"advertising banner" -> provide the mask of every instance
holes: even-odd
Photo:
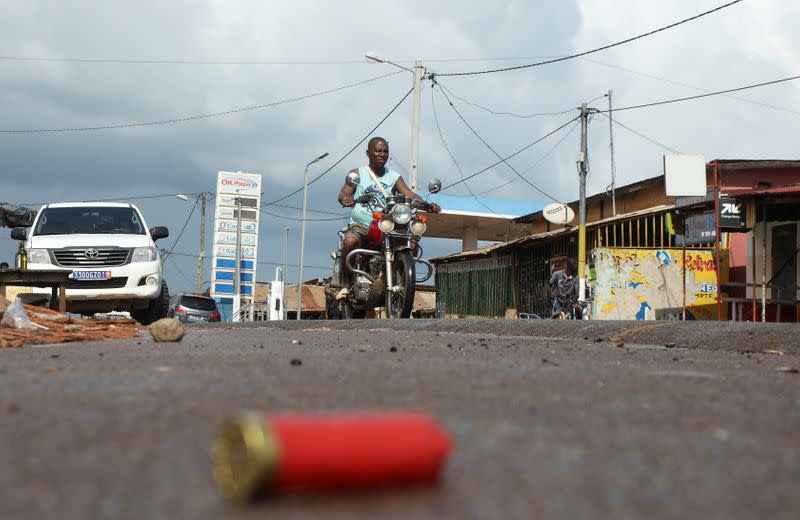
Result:
[[[611,320],[653,320],[657,319],[676,320],[681,319],[685,300],[688,320],[717,320],[717,273],[714,250],[710,249],[655,249],[595,248],[594,252],[595,280],[592,319]],[[719,282],[723,287],[728,277],[728,255],[726,249],[720,252]],[[726,319],[724,304],[721,318]]]
[[[240,266],[240,293],[245,298],[250,298],[255,292],[255,287],[260,213],[259,209],[262,190],[262,174],[220,171],[217,177],[212,273],[211,296],[224,304],[232,303],[235,291],[235,273],[237,249],[238,208],[241,204],[241,226],[239,250]]]

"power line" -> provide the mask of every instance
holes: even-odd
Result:
[[[344,220],[350,217],[343,215],[336,218],[327,218],[311,219],[307,218],[305,219],[285,216],[267,212],[263,210],[258,210],[263,214],[282,219],[287,220],[293,221],[297,221],[301,222],[305,220],[307,222],[326,222]]]
[[[300,210],[302,210],[302,208],[294,206],[285,205],[279,204],[264,204],[264,206],[268,206],[266,205],[282,208]],[[340,213],[332,212],[331,211],[317,210],[307,208],[308,213],[309,212],[332,215],[340,215]]]
[[[518,114],[513,112],[501,111],[496,111],[474,102],[454,94],[451,89],[443,85],[439,84],[440,87],[448,92],[450,96],[463,102],[464,103],[475,107],[481,109],[494,115],[504,115],[524,119],[546,116],[552,116],[563,115],[575,111],[575,106],[562,111],[557,112],[525,114]],[[587,103],[591,103],[606,95],[602,94]]]
[[[309,186],[331,171],[337,166],[359,146],[372,135],[372,133],[384,123],[399,107],[414,90],[413,88],[408,91],[386,115],[357,143],[348,151],[343,155],[332,165],[326,170],[310,181],[308,183]],[[301,187],[296,190],[280,198],[261,205],[263,206],[267,206],[286,199],[302,191],[304,187]]]
[[[170,58],[159,59],[117,58],[72,58],[5,56],[0,56],[0,61],[39,62],[102,64],[160,64],[173,65],[177,64],[184,65],[329,65],[352,64],[363,64],[365,60],[333,59],[296,60],[258,59],[249,60],[243,59],[223,59],[219,60]]]
[[[555,129],[521,148],[515,152],[488,166],[464,178],[464,179],[443,187],[441,191],[445,190],[462,183],[493,168],[498,165],[516,156],[535,145],[560,131],[571,123],[579,119],[579,117],[576,117],[569,120]]]
[[[199,199],[196,199],[186,220],[183,225],[179,234],[172,246],[168,252],[166,252],[166,256],[164,257],[163,262],[167,262],[166,261],[172,253],[172,252],[179,242],[197,206]]]
[[[439,121],[435,100],[435,89],[431,88],[431,103],[433,108],[433,112],[436,125],[441,141],[449,156],[459,173],[460,178],[464,180],[463,170],[456,160],[445,140]],[[494,210],[481,201],[473,192],[469,186],[465,181],[464,185],[475,201],[492,213],[497,214]]]
[[[671,24],[630,38],[590,50],[579,53],[518,66],[478,71],[454,73],[448,73],[436,74],[441,77],[448,76],[461,76],[485,74],[517,70],[540,66],[565,61],[612,48],[629,43],[678,26],[716,12],[739,3],[744,0],[734,0],[717,7]]]
[[[642,72],[618,65],[611,64],[588,58],[581,58],[582,60],[602,66],[627,72],[636,75],[660,81],[666,83],[696,90],[708,93],[712,92],[711,90],[686,83],[681,82],[660,76]],[[725,96],[733,99],[763,107],[795,114],[800,115],[800,111],[795,110],[750,99],[736,96]]]
[[[245,107],[219,112],[178,118],[141,122],[115,124],[85,127],[50,128],[32,129],[0,129],[0,133],[16,134],[33,133],[51,133],[92,131],[172,124],[224,116],[254,110],[268,108],[336,92],[382,79],[401,73],[403,71],[397,71],[391,73],[330,89],[279,101]]]
[[[94,199],[83,202],[109,202],[120,201],[139,200],[159,198],[175,197],[178,193],[169,193],[169,194],[123,197],[100,199]],[[35,206],[47,204],[52,201],[46,202],[39,202],[25,203],[21,205],[28,206]],[[199,194],[191,194],[187,193],[186,195],[195,196]]]
[[[479,140],[496,156],[520,178],[537,191],[554,201],[558,202],[554,197],[537,186],[523,176],[505,159],[489,145],[489,143],[479,135],[475,129],[467,122],[450,100],[445,91],[442,91],[444,95],[451,107],[462,121]]]
[[[533,169],[536,165],[540,163],[560,146],[572,133],[579,126],[579,122],[576,121],[570,129],[556,142],[554,146],[549,149],[546,153],[541,156],[529,166],[529,167],[522,171],[523,174]],[[500,185],[485,191],[476,193],[476,195],[484,195],[490,193],[518,180],[518,177],[512,177],[511,179]],[[470,195],[452,195],[450,196],[465,197]]]
[[[668,104],[697,99],[719,95],[755,88],[777,84],[796,80],[800,79],[800,75],[797,75],[789,77],[740,87],[691,96],[643,104],[619,108],[613,108],[614,112],[644,108]],[[598,113],[605,113],[609,110],[594,110]]]
[[[681,154],[681,152],[662,143],[653,138],[646,135],[622,123],[617,119],[613,119],[612,122],[617,125],[623,128],[645,140],[646,140],[667,151],[674,154]],[[600,114],[607,118],[610,117],[606,114]]]

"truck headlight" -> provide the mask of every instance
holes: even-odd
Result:
[[[44,264],[50,264],[52,263],[47,249],[41,249],[33,248],[27,250],[28,260],[29,263]]]
[[[418,236],[424,234],[427,228],[426,224],[420,220],[414,220],[411,225],[410,228],[413,234]]]
[[[155,261],[158,257],[158,252],[156,247],[139,247],[134,249],[131,261],[136,262]]]

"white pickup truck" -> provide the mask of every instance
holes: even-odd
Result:
[[[69,311],[85,314],[114,311],[129,311],[134,318],[146,324],[166,316],[169,300],[168,288],[163,276],[161,256],[154,242],[169,235],[167,228],[159,226],[148,229],[139,209],[130,203],[82,202],[48,204],[39,209],[31,228],[13,228],[11,238],[25,241],[29,270],[62,269],[73,271],[66,287],[67,307]],[[32,294],[21,295],[26,302],[49,299],[49,289],[32,288]]]

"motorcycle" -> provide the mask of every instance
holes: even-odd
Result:
[[[368,229],[364,247],[354,249],[344,258],[340,257],[344,236],[344,230],[338,232],[339,241],[337,250],[331,253],[334,263],[333,275],[326,293],[328,318],[358,319],[366,317],[368,311],[381,307],[385,308],[385,317],[391,319],[410,317],[414,301],[416,283],[426,282],[434,273],[434,266],[422,257],[422,249],[417,243],[426,230],[427,213],[431,208],[431,204],[425,201],[409,200],[400,194],[387,197],[385,205],[378,205],[377,199],[370,195],[364,195],[356,202],[373,205],[373,219]],[[350,269],[352,282],[350,291],[344,299],[334,300],[333,296],[341,286],[341,268]],[[358,186],[360,180],[358,172],[349,172],[345,182],[354,187]],[[435,178],[428,185],[429,194],[437,193],[441,188],[441,182]],[[417,278],[417,263],[427,269],[423,277]]]
[[[556,297],[551,300],[551,319],[570,320],[576,320],[589,319],[589,302],[571,301]]]

